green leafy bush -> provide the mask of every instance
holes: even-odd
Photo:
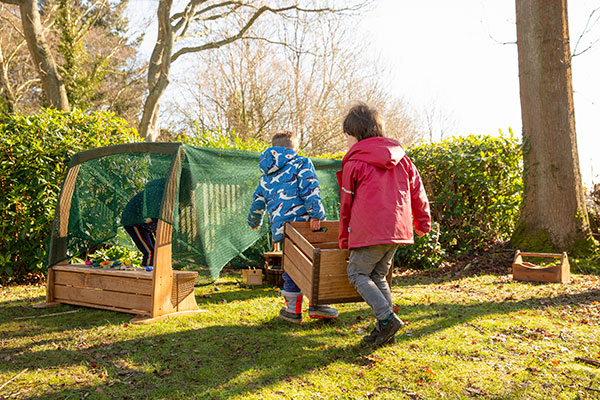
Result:
[[[36,115],[30,116],[12,115],[0,123],[0,187],[3,194],[0,198],[0,283],[27,279],[30,274],[39,274],[44,268],[47,243],[57,201],[69,157],[80,151],[101,146],[138,141],[139,137],[134,129],[128,127],[125,121],[107,112],[87,114],[75,109],[70,114],[48,109]]]
[[[522,198],[522,159],[521,146],[513,136],[511,129],[509,135],[491,136],[470,136],[453,138],[439,143],[428,144],[408,149],[408,154],[419,169],[431,203],[432,218],[440,225],[439,241],[446,251],[457,253],[476,250],[495,240],[508,240],[518,220],[520,203]]]

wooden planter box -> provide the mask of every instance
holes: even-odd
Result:
[[[264,253],[265,261],[265,271],[266,279],[268,283],[274,286],[283,287],[283,280],[282,276],[283,272],[282,265],[283,254],[281,250],[275,249],[274,251],[266,252]]]
[[[362,298],[348,280],[347,270],[349,250],[338,249],[338,231],[339,221],[325,221],[321,223],[322,230],[315,232],[310,229],[309,222],[296,222],[286,223],[284,229],[283,268],[300,288],[309,299],[312,305],[320,305],[353,302],[363,302]],[[388,282],[391,282],[392,268],[388,276]]]
[[[566,252],[559,254],[537,253],[527,253],[517,250],[512,267],[514,280],[525,281],[563,283],[568,283],[570,280],[570,266]],[[561,258],[561,264],[547,267],[540,267],[529,262],[523,261],[523,257],[534,257]]]

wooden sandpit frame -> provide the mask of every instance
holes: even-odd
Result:
[[[118,311],[137,315],[130,322],[135,323],[147,323],[171,317],[200,312],[194,294],[194,284],[198,273],[193,271],[178,271],[172,269],[172,225],[163,221],[172,221],[178,187],[178,178],[183,152],[181,143],[132,143],[98,148],[76,154],[70,161],[57,206],[49,249],[46,301],[33,306],[37,308],[51,307],[59,304],[69,304]],[[81,164],[90,160],[117,154],[138,153],[159,153],[173,155],[162,202],[161,216],[157,225],[153,271],[138,270],[134,271],[122,270],[94,269],[82,264],[69,264],[67,254],[67,239],[70,208],[76,180]]]

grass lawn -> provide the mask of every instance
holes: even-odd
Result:
[[[130,325],[128,314],[62,305],[51,309],[33,309],[31,305],[44,299],[45,287],[35,285],[0,287],[0,399],[84,399],[126,399],[130,398],[189,399],[600,399],[600,368],[575,358],[600,359],[600,277],[576,274],[571,284],[533,284],[512,282],[510,275],[467,276],[442,272],[412,274],[394,277],[393,297],[406,326],[397,336],[397,344],[377,349],[361,348],[360,341],[374,323],[370,309],[365,303],[339,304],[340,319],[331,323],[306,318],[298,327],[276,319],[283,302],[276,288],[265,286],[249,288],[241,286],[239,275],[225,275],[214,285],[196,288],[197,302],[207,312],[145,325]]]

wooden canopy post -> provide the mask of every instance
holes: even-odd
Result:
[[[194,294],[194,285],[197,272],[187,271],[172,271],[172,240],[173,226],[165,221],[173,221],[176,200],[179,189],[179,176],[184,155],[183,150],[179,149],[173,158],[162,201],[161,219],[158,221],[156,237],[153,273],[152,303],[150,317],[135,317],[131,323],[147,323],[178,315],[196,313],[200,311],[197,305]]]

